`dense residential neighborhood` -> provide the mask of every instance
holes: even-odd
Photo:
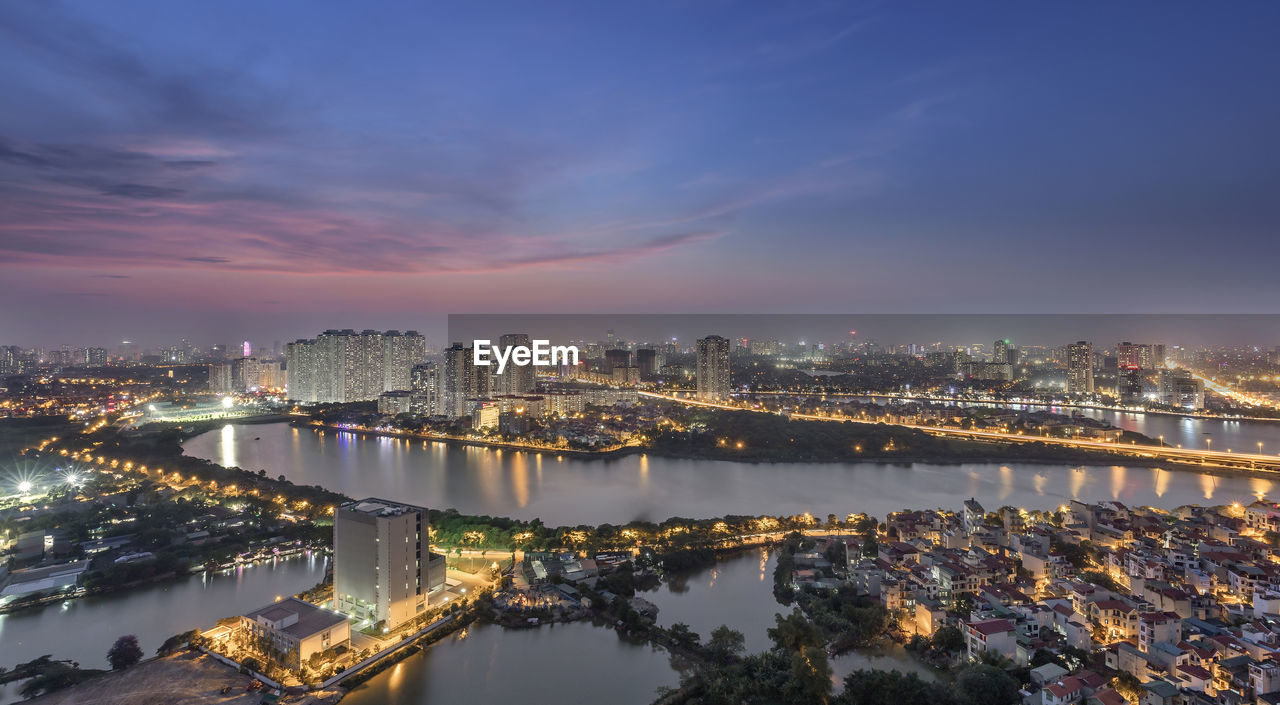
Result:
[[[1074,703],[1164,705],[1280,702],[1280,555],[1277,548],[1280,506],[1263,502],[1207,508],[1188,505],[1169,511],[1114,502],[1091,504],[1072,501],[1051,512],[1030,512],[1006,506],[990,513],[971,498],[958,513],[938,509],[892,513],[872,534],[820,538],[808,553],[797,555],[791,585],[799,590],[820,591],[851,585],[857,592],[878,599],[905,635],[928,639],[947,627],[957,628],[963,640],[955,658],[999,665],[1014,673],[1027,673],[1021,694],[1024,705],[1069,705]],[[847,566],[814,559],[844,544]]]

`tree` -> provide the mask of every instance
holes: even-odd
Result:
[[[836,701],[842,705],[953,705],[957,702],[954,693],[944,685],[924,681],[916,674],[905,674],[898,671],[858,670],[845,678],[845,690]]]
[[[157,650],[157,655],[162,656],[170,654],[175,652],[186,645],[193,644],[200,635],[199,630],[192,630],[169,637]]]
[[[700,641],[700,635],[692,631],[690,627],[686,623],[678,622],[672,625],[668,630],[672,638],[676,644],[684,648],[693,648],[697,646]]]
[[[142,658],[143,652],[135,635],[125,635],[118,638],[107,653],[107,658],[113,670],[123,670],[137,664]]]
[[[781,691],[788,703],[825,703],[831,692],[831,670],[825,650],[820,647],[806,646],[792,653],[790,673]]]
[[[971,705],[1011,705],[1019,701],[1019,684],[1005,671],[989,665],[975,665],[962,670],[955,680],[955,687],[960,698]]]
[[[1113,678],[1110,684],[1112,688],[1118,692],[1130,702],[1139,702],[1145,691],[1141,686],[1141,682],[1135,675],[1122,671]]]
[[[768,629],[768,635],[775,643],[777,647],[786,649],[790,651],[798,651],[805,647],[821,647],[824,643],[824,638],[819,628],[807,619],[797,606],[787,617],[775,615],[776,627]]]
[[[963,633],[956,627],[952,625],[945,625],[937,630],[932,637],[931,642],[931,646],[935,649],[948,653],[953,653],[965,649],[965,639]]]
[[[745,649],[745,638],[742,632],[734,630],[722,624],[712,631],[706,647],[710,658],[716,663],[723,665],[735,660]]]

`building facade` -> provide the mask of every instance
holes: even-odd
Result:
[[[720,401],[728,398],[731,384],[730,377],[730,344],[728,339],[715,335],[697,340],[696,394],[700,401]]]
[[[1093,349],[1092,344],[1086,341],[1079,341],[1068,346],[1067,353],[1067,392],[1078,394],[1091,394],[1095,393],[1093,362]]]
[[[409,390],[411,386],[411,369],[425,359],[425,339],[416,332],[366,330],[361,332],[348,329],[326,331],[313,339],[300,340],[287,344],[285,353],[288,375],[289,397],[302,402],[339,403],[374,400],[385,391]]]
[[[394,628],[425,611],[432,587],[444,585],[443,566],[439,568],[440,576],[432,576],[428,534],[428,511],[422,507],[373,498],[343,504],[336,509],[334,519],[334,605],[337,610],[371,624]]]

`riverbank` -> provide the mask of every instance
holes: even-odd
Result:
[[[33,705],[202,705],[215,702],[221,705],[256,705],[262,701],[262,691],[250,688],[256,680],[208,656],[197,652],[186,653],[152,659],[122,671],[113,671],[58,691],[24,701]],[[341,698],[343,691],[332,689],[305,693],[286,694],[278,701],[287,705],[331,705]]]
[[[860,392],[810,392],[747,392],[733,395],[737,397],[768,396],[802,396],[845,397],[930,402],[951,405],[989,405],[1014,408],[1024,406],[1072,408],[1123,413],[1146,414],[1208,420],[1217,420],[1262,422],[1280,424],[1280,417],[1265,417],[1217,414],[1195,411],[1180,411],[1160,409],[1135,408],[1073,402],[1021,400],[1013,401],[989,399],[975,399]]]
[[[816,457],[808,458],[766,457],[738,452],[733,448],[709,448],[702,452],[652,445],[627,445],[604,450],[586,450],[545,447],[508,442],[471,439],[390,429],[353,428],[348,426],[303,421],[295,417],[289,422],[293,427],[347,434],[362,438],[390,438],[438,443],[459,447],[474,447],[589,460],[606,460],[632,456],[650,455],[679,460],[712,460],[767,465],[784,465],[798,462],[833,464],[851,463],[930,464],[994,463],[1017,462],[1051,465],[1065,464],[1104,465],[1123,460],[1124,464],[1136,467],[1161,467],[1171,464],[1201,467],[1197,464],[1179,460],[1146,458],[1123,452],[1065,451],[1043,444],[1044,453],[1010,453],[988,452],[969,454],[941,453],[869,453],[852,457]],[[1034,441],[994,440],[967,440],[966,442],[989,447],[1031,447],[1035,452],[1041,444]],[[1280,473],[1259,469],[1260,476],[1275,476]],[[907,427],[883,424],[888,428],[913,431]],[[1159,449],[1152,446],[1151,453],[1158,453]]]

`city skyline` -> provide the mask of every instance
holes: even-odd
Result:
[[[1260,2],[1218,8],[1141,3],[1112,7],[807,6],[737,5],[468,9],[428,18],[415,6],[322,9],[300,5],[8,4],[1,8],[5,91],[23,109],[0,117],[0,297],[24,304],[0,312],[5,338],[57,345],[73,332],[94,341],[172,339],[184,335],[263,340],[340,326],[423,327],[421,318],[460,310],[701,311],[1036,311],[1271,312],[1280,294],[1274,275],[1278,146],[1272,130],[1280,109],[1269,75],[1280,53],[1267,34],[1280,9]]]

